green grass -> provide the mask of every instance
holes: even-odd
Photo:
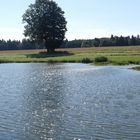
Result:
[[[136,67],[131,68],[138,71],[140,71],[140,66],[136,66]]]
[[[51,62],[49,63],[56,62],[67,62],[94,63],[97,65],[110,65],[108,64],[115,65],[121,65],[136,64],[140,64],[140,46],[131,46],[129,47],[107,47],[91,48],[87,48],[67,49],[60,49],[56,50],[56,53],[52,54],[46,54],[44,51],[46,50],[33,50],[13,51],[0,51],[0,63],[19,63],[38,62]],[[107,62],[95,62],[96,58],[101,57],[103,57],[102,56],[107,58]]]

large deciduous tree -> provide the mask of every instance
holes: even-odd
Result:
[[[23,17],[23,23],[27,24],[25,26],[24,35],[29,37],[29,38],[33,40],[45,42],[44,43],[48,52],[54,52],[55,48],[58,48],[61,44],[63,41],[65,37],[65,33],[67,30],[66,25],[67,23],[64,16],[64,11],[59,7],[55,1],[51,0],[36,0],[34,4],[31,4],[24,14]]]

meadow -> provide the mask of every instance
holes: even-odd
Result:
[[[25,50],[7,51],[0,51],[0,63],[16,63],[41,62],[64,62],[83,63],[93,63],[97,65],[121,65],[136,64],[140,64],[140,46],[126,46],[124,47],[101,47],[81,48],[70,48],[60,49],[56,49],[56,52],[53,54],[48,54],[47,55],[46,50]],[[105,61],[97,62],[95,61],[97,57],[102,57],[102,56],[107,58],[107,61],[103,62]]]

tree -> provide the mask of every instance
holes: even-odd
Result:
[[[36,4],[31,4],[24,14],[23,17],[23,23],[26,23],[24,33],[24,35],[29,37],[32,40],[44,42],[46,48],[48,52],[54,52],[55,48],[59,47],[62,43],[65,37],[65,33],[67,30],[66,25],[67,23],[64,16],[64,12],[57,4],[57,3],[52,0],[36,0],[35,3]]]
[[[95,37],[93,45],[96,47],[99,47],[100,45],[100,39],[96,38]]]

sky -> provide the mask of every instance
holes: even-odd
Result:
[[[112,35],[111,34],[120,36],[121,35],[125,36],[130,35],[135,35],[140,34],[140,9],[139,11],[140,4],[140,0],[55,0],[65,13],[65,16],[68,23],[67,24],[67,28],[68,30],[66,34],[66,38],[69,40],[78,39],[92,39],[96,37],[109,37]],[[30,4],[35,2],[35,0],[1,0],[0,9],[0,39],[4,39],[6,40],[11,39],[22,40],[24,37],[23,33],[24,29],[24,24],[22,24],[22,16]]]

